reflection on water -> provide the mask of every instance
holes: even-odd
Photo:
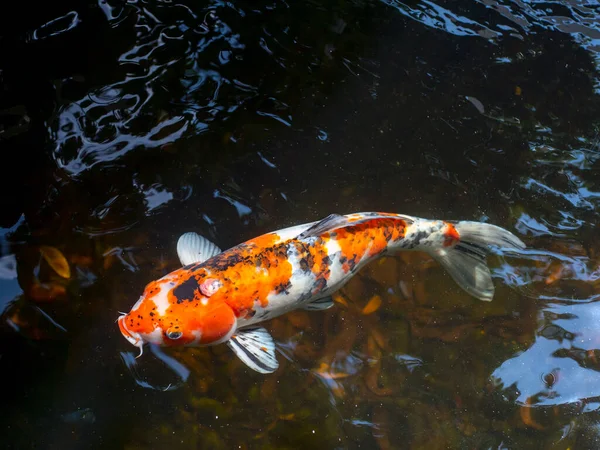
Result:
[[[252,3],[101,1],[38,4],[14,3],[15,14],[0,14],[0,143],[5,155],[0,185],[3,213],[0,219],[0,364],[5,375],[6,445],[10,448],[406,448],[598,448],[598,422],[600,327],[596,320],[599,291],[599,85],[600,23],[597,5],[578,1],[429,1],[309,2],[261,1]],[[269,377],[251,373],[224,347],[148,352],[137,361],[114,323],[120,311],[129,310],[147,283],[179,267],[174,246],[180,234],[197,230],[224,249],[264,232],[338,213],[379,209],[427,217],[489,221],[515,231],[529,246],[523,253],[490,259],[497,289],[493,303],[479,303],[458,289],[442,269],[424,254],[402,255],[371,264],[335,296],[336,307],[321,313],[294,312],[266,324],[277,342],[281,368]]]
[[[141,372],[145,366],[152,364],[147,357],[140,364],[136,360],[136,355],[130,352],[120,352],[124,363],[130,371],[137,384],[143,388],[156,389],[164,391],[176,389],[182,385],[189,378],[190,372],[185,366],[172,357],[164,353],[162,349],[154,345],[150,345],[149,347],[153,355],[159,360],[164,363],[164,367],[155,368],[154,372],[158,372],[162,377],[170,377],[174,380],[160,387],[158,382],[154,380],[148,381]]]
[[[600,350],[600,336],[598,329],[600,310],[597,302],[569,305],[549,303],[540,312],[539,328],[536,333],[536,340],[530,348],[505,362],[491,374],[511,393],[512,400],[525,404],[552,405],[583,402],[588,411],[600,407],[600,366],[597,360],[597,355]]]

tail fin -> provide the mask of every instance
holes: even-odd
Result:
[[[460,221],[453,224],[459,236],[459,242],[451,248],[438,248],[430,253],[449,273],[461,288],[482,301],[491,301],[494,294],[494,287],[486,259],[490,246],[494,246],[509,250],[516,250],[525,248],[525,244],[518,238],[507,230],[494,225],[478,222]]]

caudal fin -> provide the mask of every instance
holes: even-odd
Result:
[[[486,260],[491,246],[513,251],[525,248],[525,244],[517,237],[508,231],[495,225],[477,222],[461,221],[453,224],[459,236],[459,242],[451,248],[438,248],[430,253],[449,273],[461,288],[482,301],[491,301],[494,294],[494,286]]]

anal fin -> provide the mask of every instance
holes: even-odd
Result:
[[[328,309],[334,306],[334,302],[331,296],[320,298],[314,301],[303,306],[302,309],[312,311],[320,311]]]
[[[266,374],[274,372],[279,366],[278,362],[275,355],[275,345],[271,336],[265,328],[260,327],[238,330],[226,343],[242,361],[250,368],[260,373]]]

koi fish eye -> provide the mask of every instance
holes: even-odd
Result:
[[[180,339],[181,338],[183,334],[181,331],[177,330],[168,329],[166,333],[166,335],[169,339],[174,340]]]

